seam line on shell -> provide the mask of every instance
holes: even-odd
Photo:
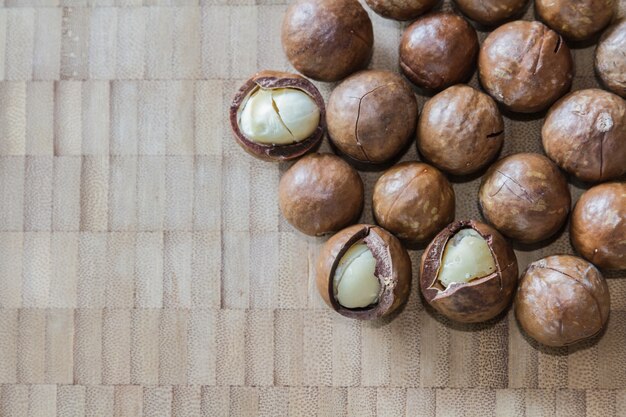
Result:
[[[367,92],[360,97],[359,100],[357,112],[357,116],[355,124],[355,140],[357,145],[362,152],[367,161],[372,162],[368,155],[362,143],[360,142],[358,132],[358,126],[360,117],[362,102],[365,98],[365,97],[379,89],[392,85],[392,83],[388,83],[377,87]]]
[[[408,188],[411,184],[414,181],[421,175],[425,172],[422,170],[416,174],[404,187],[398,194],[394,200],[385,214],[386,219],[390,214],[399,199]]]
[[[500,171],[501,170],[496,170],[496,172],[497,172],[520,187],[524,195],[525,199],[529,202],[534,204],[534,201],[531,197],[527,190],[516,180]],[[513,191],[510,187],[506,186],[506,182],[502,185],[507,187],[512,193],[520,198],[523,198]]]

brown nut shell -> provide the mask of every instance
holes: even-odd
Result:
[[[604,84],[608,89],[626,99],[626,69],[626,60],[624,57],[624,51],[626,51],[626,19],[623,19],[606,30],[599,42],[595,52],[595,69]]]
[[[509,19],[522,13],[529,0],[454,0],[457,6],[466,16],[482,25],[489,26],[500,24]]]
[[[317,88],[308,80],[296,74],[266,70],[256,74],[246,81],[234,96],[229,112],[230,123],[233,134],[238,144],[247,152],[254,157],[267,161],[284,161],[298,158],[318,147],[323,138],[326,124],[325,119],[325,107],[323,98]],[[255,142],[249,139],[244,135],[239,126],[239,109],[244,105],[249,94],[257,87],[269,89],[286,88],[298,89],[306,93],[314,100],[320,111],[320,121],[318,127],[308,138],[292,144],[284,145],[267,145]]]
[[[600,333],[608,318],[610,309],[610,296],[607,284],[599,270],[588,262],[578,257],[567,255],[557,255],[544,258],[530,264],[522,276],[515,300],[515,314],[520,325],[529,336],[545,345],[558,347],[570,345],[595,336]]]
[[[495,158],[502,145],[504,138],[504,122],[496,103],[491,97],[471,87],[464,85],[456,85],[441,92],[426,102],[419,120],[418,127],[417,142],[420,153],[429,161],[442,170],[455,175],[466,175],[478,171]]]
[[[570,209],[571,199],[566,179],[555,164],[543,155],[531,153],[520,153],[503,158],[491,166],[483,178],[479,191],[479,202],[483,215],[496,229],[506,236],[527,244],[534,243],[548,238],[555,234],[565,222]]]
[[[606,27],[610,22],[613,16],[615,9],[615,0],[535,0],[535,9],[541,20],[554,30],[571,40],[578,41],[589,39]]]
[[[626,269],[626,183],[622,182],[600,184],[586,191],[579,199],[572,213],[570,233],[572,243],[577,252],[600,268],[605,269],[622,270]]]
[[[416,162],[405,162],[396,165],[385,172],[378,180],[375,185],[373,195],[373,211],[377,223],[403,240],[413,243],[417,243],[427,241],[454,219],[455,211],[455,199],[454,190],[444,175],[437,169],[427,164]]]
[[[561,168],[583,181],[593,182],[604,181],[616,178],[626,173],[626,103],[621,97],[601,89],[587,89],[573,92],[556,103],[550,110],[545,120],[542,130],[542,141],[546,154]]]
[[[355,222],[359,217],[362,211],[364,199],[364,190],[363,183],[357,171],[336,155],[330,154],[309,154],[290,167],[280,180],[279,187],[279,204],[282,214],[290,224],[303,233],[308,235],[317,236],[337,231]]]
[[[501,26],[489,34],[481,48],[478,62],[480,81],[486,92],[513,112],[532,113],[544,110],[569,90],[573,76],[573,63],[570,51],[560,35],[539,22],[515,21]]]
[[[501,234],[491,227],[483,223],[472,220],[462,220],[450,224],[436,236],[423,253],[420,269],[420,286],[423,297],[431,306],[445,316],[453,320],[467,323],[482,322],[495,317],[510,305],[517,285],[518,264],[515,254],[510,245]],[[496,265],[496,271],[484,277],[475,279],[467,283],[453,283],[446,288],[437,280],[444,251],[449,240],[459,231],[468,228],[473,229],[486,240]]]
[[[402,37],[400,47],[400,67],[405,76],[418,86],[432,90],[439,90],[458,83],[466,81],[474,70],[479,46],[476,31],[463,17],[449,13],[433,13],[418,19],[405,30]]]
[[[328,103],[327,120],[329,136],[334,146],[343,154],[353,160],[365,165],[373,165],[382,164],[392,159],[406,146],[413,136],[417,122],[418,108],[415,96],[409,84],[399,75],[390,71],[366,70],[355,74],[346,79],[333,90]]]
[[[376,319],[390,314],[403,304],[409,296],[411,278],[411,261],[407,252],[398,239],[382,228],[374,225],[358,224],[347,228],[334,235],[324,244],[319,255],[317,263],[316,280],[319,293],[326,303],[334,310],[346,317],[364,320]],[[368,308],[350,309],[344,307],[337,302],[333,290],[333,282],[335,270],[341,258],[350,247],[362,238],[376,259],[375,275],[379,278],[381,285],[381,290],[378,303]]]
[[[401,21],[412,20],[433,8],[440,0],[365,0],[366,2],[373,11],[384,17]]]
[[[371,57],[374,38],[372,24],[368,14],[357,0],[298,0],[289,6],[283,20],[281,37],[283,49],[294,68],[309,78],[322,81],[337,81],[366,66]]]

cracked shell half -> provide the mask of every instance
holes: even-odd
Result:
[[[323,99],[317,88],[308,80],[296,74],[273,71],[262,71],[250,78],[239,90],[233,99],[230,109],[230,119],[232,131],[237,142],[246,152],[260,159],[268,161],[284,161],[300,157],[317,147],[323,138],[325,127],[325,108]]]
[[[446,317],[459,322],[472,323],[486,321],[498,315],[510,305],[517,283],[518,267],[516,257],[510,245],[501,234],[486,224],[472,220],[455,221],[441,231],[428,246],[422,257],[420,271],[420,286],[423,297],[430,305]]]
[[[346,317],[363,320],[370,320],[389,315],[405,302],[410,291],[411,275],[411,261],[407,252],[398,239],[381,227],[364,224],[358,224],[342,230],[330,238],[322,248],[317,262],[316,281],[320,295],[333,310]]]
[[[610,309],[610,295],[606,281],[598,269],[590,263],[578,257],[567,255],[557,255],[544,258],[530,264],[522,276],[515,300],[515,315],[520,325],[529,336],[542,344],[556,347],[570,345],[595,336],[601,332],[607,321]]]
[[[388,71],[368,70],[353,75],[346,79],[333,90],[328,103],[327,120],[329,135],[333,145],[353,162],[364,165],[378,165],[388,162],[400,153],[412,138],[417,124],[418,108],[415,96],[410,86],[400,75]]]
[[[526,244],[536,243],[554,235],[565,222],[570,209],[571,199],[566,179],[555,164],[543,155],[531,153],[519,153],[503,158],[491,166],[483,178],[479,191],[479,204],[485,218],[499,231],[506,236]]]

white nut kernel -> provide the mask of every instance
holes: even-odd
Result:
[[[442,259],[438,277],[439,280],[444,287],[448,287],[451,283],[467,283],[474,279],[484,277],[492,273],[496,270],[495,262],[488,245],[485,239],[472,229],[462,229],[457,233],[447,242]]]
[[[342,256],[335,271],[333,285],[335,298],[343,307],[350,308],[363,308],[376,303],[378,299],[381,287],[379,279],[375,275],[376,261],[370,249],[362,242],[357,242]]]

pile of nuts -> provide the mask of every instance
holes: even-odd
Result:
[[[282,24],[282,46],[294,69],[316,81],[339,82],[326,103],[313,83],[298,74],[270,71],[258,72],[237,91],[230,109],[230,120],[236,140],[252,156],[274,162],[297,160],[282,177],[279,186],[279,208],[288,222],[305,235],[320,236],[335,233],[323,246],[317,264],[317,285],[321,296],[332,309],[347,317],[368,320],[390,315],[408,299],[412,277],[411,264],[405,245],[428,244],[420,261],[419,284],[424,301],[451,320],[469,323],[494,319],[514,302],[516,318],[527,335],[548,346],[565,346],[599,335],[608,320],[610,301],[608,286],[599,269],[626,269],[626,101],[626,21],[607,28],[596,49],[595,70],[607,90],[587,89],[569,93],[575,68],[567,42],[592,41],[612,22],[615,6],[614,0],[535,0],[535,9],[542,22],[513,20],[525,11],[528,0],[454,0],[459,11],[482,27],[496,27],[480,46],[475,28],[460,14],[436,12],[425,15],[438,1],[365,0],[375,12],[389,19],[416,20],[405,29],[399,47],[401,75],[390,71],[366,70],[375,40],[369,15],[357,0],[298,0],[289,6]],[[545,154],[517,153],[497,160],[506,134],[501,112],[534,113],[548,110],[541,134]],[[509,239],[522,244],[542,244],[562,229],[571,211],[570,237],[574,248],[583,258],[558,254],[532,262],[518,279],[518,263]],[[447,176],[483,175],[477,199],[486,223],[471,219],[455,221],[455,195]],[[373,189],[372,204],[376,225],[356,224],[364,207],[365,189],[357,169],[384,170]],[[573,209],[566,174],[580,181],[597,184],[584,193]],[[395,163],[414,141],[424,161]],[[414,91],[407,79],[422,90],[433,94],[420,113]],[[313,153],[327,134],[337,155]],[[477,66],[483,92],[465,85]]]

